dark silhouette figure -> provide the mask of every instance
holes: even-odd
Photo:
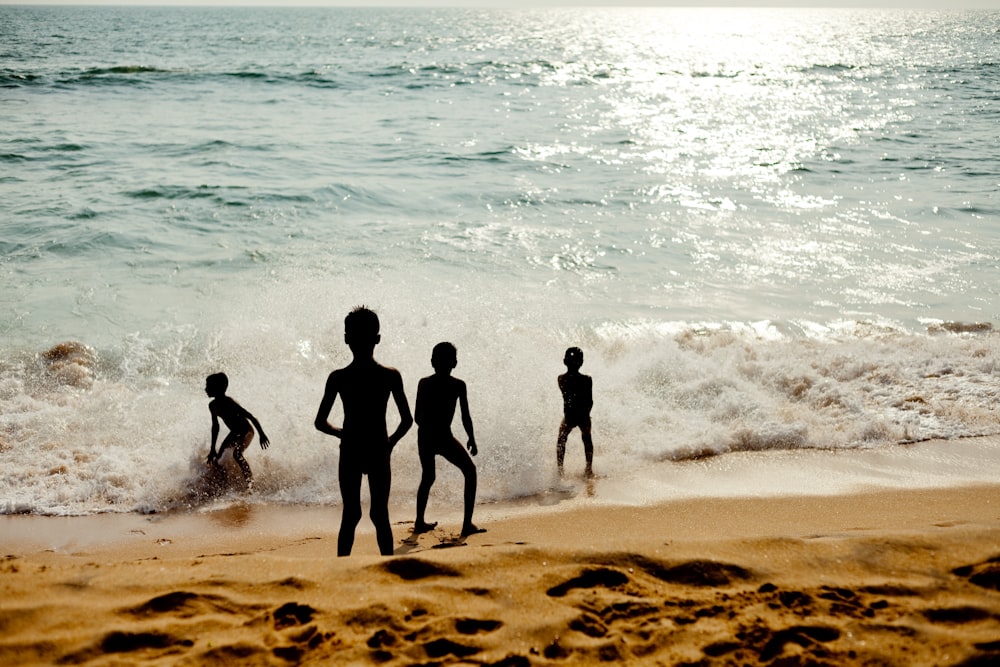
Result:
[[[356,528],[362,516],[361,499],[362,476],[367,474],[371,501],[369,515],[375,527],[380,554],[387,555],[393,554],[393,540],[388,509],[391,480],[390,456],[393,448],[411,427],[413,420],[404,392],[401,374],[395,369],[381,365],[374,358],[374,348],[380,341],[380,324],[376,313],[361,305],[351,311],[345,319],[345,341],[352,351],[353,359],[349,365],[330,373],[314,424],[318,430],[340,438],[339,482],[343,504],[342,520],[338,538],[338,556],[351,555]],[[386,408],[391,395],[400,415],[400,423],[392,435],[387,434]],[[338,394],[343,402],[343,427],[335,427],[327,421]]]
[[[591,435],[591,421],[590,412],[593,406],[592,389],[592,378],[579,372],[583,364],[583,351],[576,347],[568,348],[563,359],[568,371],[558,377],[558,384],[562,394],[564,407],[564,417],[560,425],[557,442],[557,462],[559,475],[562,476],[567,437],[573,428],[579,427],[583,441],[586,461],[586,476],[592,479],[593,446]]]
[[[416,419],[418,426],[418,445],[422,474],[417,494],[414,534],[432,530],[438,524],[426,522],[424,516],[430,490],[436,478],[435,457],[439,455],[460,469],[464,476],[464,517],[461,535],[465,536],[486,531],[472,523],[477,484],[477,470],[469,454],[475,456],[478,452],[468,405],[466,383],[450,374],[457,365],[457,351],[453,343],[443,342],[434,347],[431,362],[436,374],[420,379],[416,401]],[[460,407],[462,423],[468,438],[468,453],[450,431],[457,403]]]
[[[259,435],[261,449],[267,449],[269,441],[257,419],[226,393],[229,381],[225,373],[216,373],[207,377],[205,390],[207,395],[213,399],[208,405],[212,418],[212,434],[211,449],[207,459],[208,464],[216,466],[226,448],[231,448],[233,458],[239,466],[245,481],[247,490],[251,491],[253,487],[253,479],[251,470],[243,454],[253,439],[255,426]],[[220,418],[230,431],[216,451],[216,444],[220,430],[219,422]]]

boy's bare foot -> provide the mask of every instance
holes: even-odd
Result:
[[[461,536],[468,536],[474,534],[483,533],[487,532],[485,528],[480,528],[475,525],[470,523],[463,526]]]
[[[424,522],[415,522],[413,532],[416,534],[428,532],[432,530],[437,527],[437,522],[430,523]]]

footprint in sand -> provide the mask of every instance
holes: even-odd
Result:
[[[840,637],[840,631],[833,627],[821,626],[798,626],[774,632],[761,651],[759,659],[763,662],[767,662],[781,655],[789,643],[803,647],[809,647],[818,642],[823,643],[832,642]]]
[[[983,588],[1000,591],[1000,555],[979,563],[956,568],[951,572],[955,575],[967,579],[972,583]]]
[[[462,576],[461,572],[450,567],[417,558],[397,558],[376,566],[376,568],[399,577],[408,581],[423,579],[431,577],[457,577]]]
[[[82,664],[108,654],[118,654],[148,651],[176,652],[177,648],[188,648],[194,645],[193,640],[177,637],[168,633],[156,632],[137,632],[113,631],[108,633],[98,642],[80,651],[63,656],[58,662],[62,664]]]
[[[546,593],[551,597],[563,597],[570,591],[574,589],[603,587],[612,588],[623,585],[629,582],[628,576],[617,570],[606,568],[586,569],[578,576],[556,586],[551,587]]]
[[[455,620],[455,628],[457,632],[466,635],[473,635],[481,633],[489,633],[496,630],[503,625],[501,621],[493,620],[484,620],[468,618],[463,618]]]
[[[167,614],[184,618],[189,618],[197,615],[222,613],[227,614],[252,615],[265,608],[261,605],[243,605],[232,601],[222,596],[196,593],[185,591],[175,591],[155,597],[136,607],[123,610],[122,612],[136,617],[147,617],[163,614]]]
[[[280,630],[291,626],[308,624],[311,620],[317,611],[308,605],[301,605],[294,602],[290,602],[283,605],[273,612],[273,616],[275,629]]]

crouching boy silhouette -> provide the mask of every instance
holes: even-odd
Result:
[[[257,419],[226,393],[229,381],[225,373],[216,373],[207,377],[205,390],[207,395],[213,399],[208,405],[212,418],[211,448],[207,460],[208,464],[218,466],[218,462],[225,450],[231,447],[233,458],[240,468],[248,491],[253,491],[253,477],[250,467],[243,455],[244,450],[250,445],[254,435],[254,426],[259,434],[259,441],[262,449],[268,449],[269,441]],[[219,419],[230,429],[217,451],[216,444],[220,431]]]

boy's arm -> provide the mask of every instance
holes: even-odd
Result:
[[[403,388],[402,377],[398,372],[394,372],[391,379],[392,384],[391,393],[393,397],[401,420],[399,425],[394,433],[389,438],[390,452],[411,427],[413,423],[413,418]]]
[[[467,393],[467,388],[464,382],[460,382],[458,396],[461,413],[462,424],[468,436],[468,449],[473,456],[477,455],[478,451],[475,439],[472,420],[468,404]]]
[[[339,438],[342,437],[342,428],[338,428],[331,425],[328,420],[330,413],[339,390],[336,379],[335,373],[331,373],[327,381],[323,398],[316,417],[314,423],[315,428],[322,432]]]
[[[585,387],[585,393],[584,400],[586,407],[586,412],[589,414],[593,406],[592,378],[590,376],[586,376]]]
[[[423,397],[426,390],[427,377],[419,381],[415,405],[415,420],[418,425],[422,424],[424,420],[424,416],[423,411],[425,407],[424,404],[425,402]]]
[[[250,413],[244,409],[245,415],[250,422],[251,422],[258,432],[259,436],[260,445],[262,449],[267,449],[269,444],[269,440],[257,419]]]

